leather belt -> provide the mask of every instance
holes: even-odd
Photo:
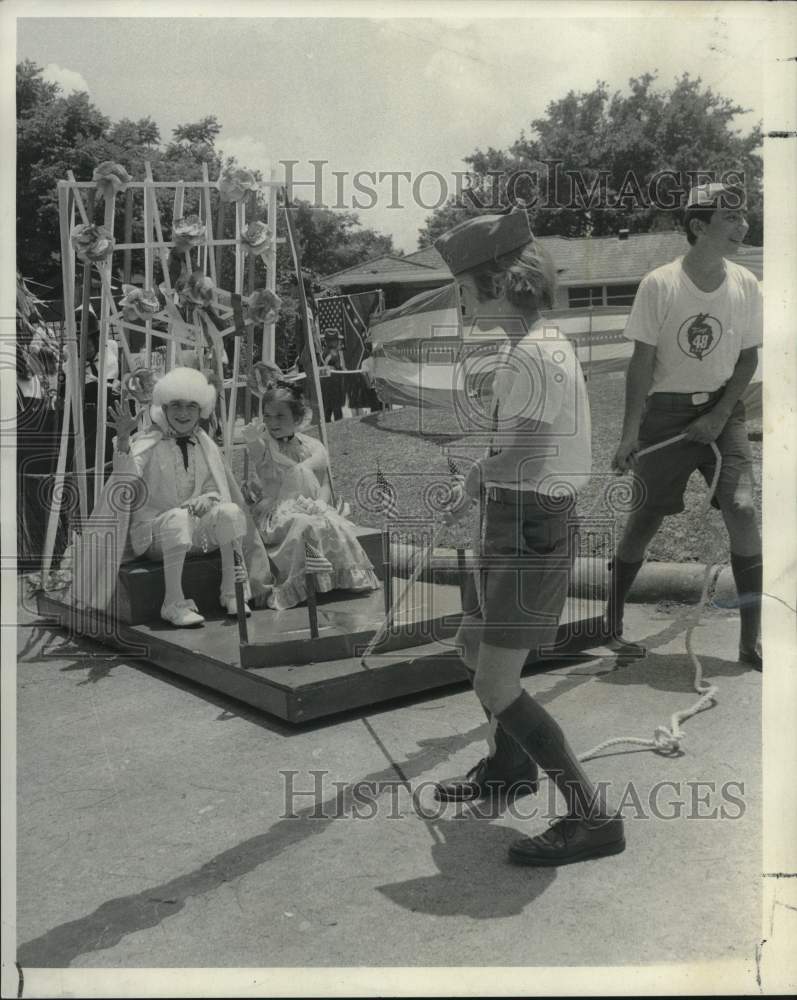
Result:
[[[680,393],[674,393],[664,392],[651,394],[662,401],[686,403],[696,406],[704,405],[720,395],[724,391],[724,387],[710,392]]]
[[[535,504],[546,509],[551,503],[551,498],[540,494],[533,490],[518,490],[509,488],[494,486],[488,486],[485,491],[485,496],[488,501],[503,503],[510,503],[514,504],[520,502],[527,504]]]

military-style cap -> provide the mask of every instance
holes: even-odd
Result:
[[[453,274],[458,274],[524,246],[534,238],[526,213],[522,211],[513,211],[507,214],[495,214],[478,216],[462,222],[438,238],[434,244]]]
[[[744,201],[744,194],[743,189],[737,186],[714,182],[697,185],[690,190],[687,201],[686,208],[701,207],[709,208],[714,207],[734,209],[743,207]]]

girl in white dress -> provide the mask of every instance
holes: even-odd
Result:
[[[255,420],[244,428],[243,435],[257,478],[247,484],[247,492],[255,499],[252,514],[259,529],[277,577],[268,600],[269,606],[279,610],[296,606],[306,600],[305,569],[307,546],[330,563],[330,571],[314,573],[316,591],[323,592],[339,589],[363,591],[376,589],[380,586],[372,564],[357,538],[354,526],[345,515],[343,506],[333,507],[328,472],[328,454],[321,442],[299,431],[308,422],[309,412],[300,393],[294,388],[277,387],[268,389],[263,396],[263,424]]]

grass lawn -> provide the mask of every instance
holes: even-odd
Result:
[[[468,450],[467,441],[453,414],[435,411],[422,414],[418,409],[404,409],[348,419],[327,426],[336,493],[351,502],[353,520],[363,525],[380,526],[383,519],[370,498],[378,461],[385,476],[395,486],[401,518],[428,518],[432,515],[428,500],[430,491],[450,481],[444,448],[460,455],[483,454],[483,447]],[[592,419],[593,478],[579,498],[579,513],[598,533],[584,542],[581,555],[606,555],[606,530],[622,531],[624,515],[613,514],[607,501],[607,488],[623,482],[608,471],[621,428],[624,394],[624,377],[602,376],[589,383]],[[684,513],[667,518],[649,550],[649,558],[660,561],[704,561],[715,550],[728,552],[719,512],[703,510],[707,487],[698,472],[691,479],[686,493]],[[470,545],[476,517],[476,510],[465,521],[444,530],[439,543],[445,546]],[[751,441],[756,469],[756,502],[760,513],[761,441]]]

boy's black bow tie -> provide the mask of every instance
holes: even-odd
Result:
[[[188,454],[188,444],[194,446],[196,443],[195,439],[191,436],[185,436],[181,437],[176,437],[175,440],[181,452],[184,464],[184,468],[187,470],[189,465]]]

